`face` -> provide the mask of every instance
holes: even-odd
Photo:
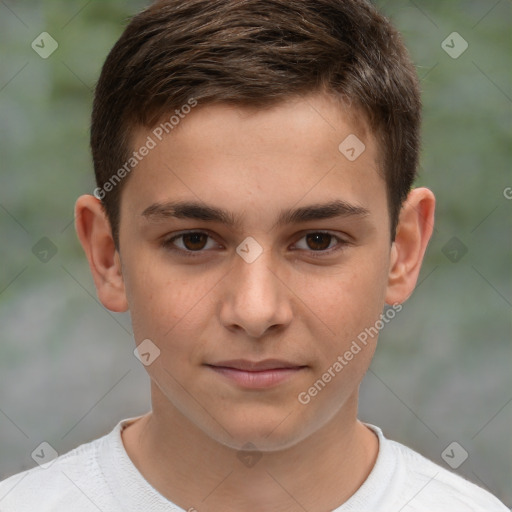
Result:
[[[224,105],[196,107],[173,132],[159,141],[150,129],[135,132],[134,146],[138,148],[151,136],[157,144],[138,164],[123,189],[120,220],[120,255],[124,283],[137,345],[148,338],[152,362],[146,367],[154,386],[154,413],[172,414],[196,425],[208,436],[235,449],[250,441],[262,451],[289,447],[324,427],[332,418],[353,415],[358,387],[374,353],[376,336],[349,360],[343,357],[364,330],[376,324],[385,303],[391,246],[385,183],[379,170],[377,145],[369,131],[326,96],[314,95],[266,110],[252,111]],[[355,135],[366,147],[355,160],[362,146],[338,148],[349,135]],[[316,392],[308,392],[317,381]]]

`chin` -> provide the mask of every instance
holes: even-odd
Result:
[[[307,437],[309,433],[304,422],[299,417],[296,411],[282,413],[285,409],[269,412],[265,407],[262,411],[242,414],[230,414],[228,418],[223,419],[222,423],[229,434],[222,428],[215,428],[216,432],[208,432],[209,435],[222,444],[237,451],[249,443],[255,446],[254,450],[265,452],[277,451],[290,448],[297,444]]]

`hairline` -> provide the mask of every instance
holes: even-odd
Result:
[[[326,85],[314,87],[307,91],[261,102],[257,104],[240,100],[223,100],[217,99],[205,100],[196,107],[196,112],[201,108],[217,105],[222,106],[229,106],[254,113],[267,111],[295,101],[300,101],[312,96],[320,95],[325,96],[335,101],[339,109],[338,112],[343,112],[347,117],[348,122],[373,138],[377,148],[376,168],[378,175],[382,178],[386,193],[386,200],[390,229],[391,241],[394,241],[394,232],[393,219],[388,177],[385,165],[385,158],[386,154],[382,146],[383,142],[381,129],[375,130],[372,126],[369,114],[363,106],[358,104],[358,100],[331,88]],[[161,123],[178,105],[172,105],[159,111],[158,115],[153,116],[154,123],[140,123],[129,117],[123,121],[123,144],[126,157],[135,149],[134,140],[136,132],[144,131],[151,131]],[[117,191],[117,232],[113,234],[115,245],[119,252],[119,236],[121,220],[121,204],[123,190],[130,178],[129,174],[122,181]],[[178,130],[182,124],[181,121],[169,135]],[[105,212],[107,206],[102,202]]]

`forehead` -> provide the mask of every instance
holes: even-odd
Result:
[[[375,138],[367,128],[364,117],[356,111],[344,108],[335,100],[325,95],[312,95],[295,99],[264,109],[246,108],[223,104],[197,106],[186,114],[162,119],[162,123],[150,129],[140,127],[133,132],[133,149],[137,151],[145,146],[151,147],[140,160],[126,183],[122,201],[127,211],[140,213],[153,203],[174,200],[192,200],[221,205],[228,200],[235,209],[247,210],[251,204],[260,209],[269,209],[277,203],[288,205],[336,198],[371,209],[386,201],[385,185],[379,165],[378,150]]]

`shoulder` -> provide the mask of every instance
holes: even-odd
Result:
[[[460,476],[444,468],[411,449],[395,441],[385,440],[396,456],[398,469],[405,483],[402,487],[401,498],[404,504],[403,512],[438,511],[479,512],[508,512],[509,509],[490,493]]]
[[[106,436],[80,446],[48,463],[14,475],[0,482],[0,511],[5,512],[32,512],[36,510],[40,512],[68,512],[72,510],[78,512],[97,511],[99,503],[108,494],[98,459],[98,455],[103,447],[109,443],[112,433]]]

